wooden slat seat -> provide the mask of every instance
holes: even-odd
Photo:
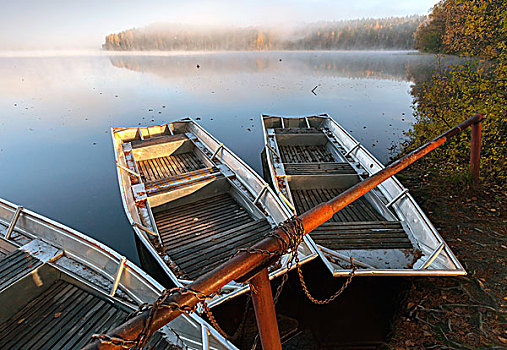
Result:
[[[176,189],[211,181],[219,177],[223,177],[223,173],[217,172],[215,173],[202,174],[200,175],[187,178],[185,181],[168,181],[156,186],[150,186],[146,189],[146,193],[150,196],[165,192],[175,191]]]
[[[164,185],[168,184],[188,178],[191,178],[200,176],[213,173],[219,170],[215,167],[209,167],[207,168],[199,169],[194,171],[165,178],[153,181],[149,181],[145,182],[145,187],[146,189]]]
[[[126,320],[128,312],[106,299],[93,294],[63,280],[58,280],[38,296],[26,304],[23,308],[7,321],[0,325],[0,349],[79,349],[90,342],[92,334],[102,333],[117,326]],[[168,343],[158,332],[150,341],[145,349],[180,349]]]
[[[278,134],[320,134],[323,132],[322,131],[316,128],[275,128],[275,133]]]
[[[334,215],[329,221],[332,222],[351,222],[374,221],[383,221],[385,220],[381,214],[363,197],[361,197],[344,208]],[[306,212],[319,204],[327,201],[339,195],[344,190],[337,188],[331,188],[327,189],[312,189],[300,190],[292,189],[291,192],[295,203],[296,209],[299,214]]]
[[[24,276],[38,267],[42,265],[42,261],[34,257],[28,253],[24,251],[20,250],[16,250],[3,257],[0,261],[0,291],[18,279]]]
[[[321,145],[311,146],[289,145],[279,145],[280,154],[283,163],[306,163],[329,162],[335,162],[333,155],[327,150],[325,146]]]
[[[327,222],[320,226],[310,233],[311,237],[316,243],[333,250],[356,249],[411,249],[412,245],[400,222],[396,221],[378,221],[374,222],[357,222],[349,223]]]
[[[151,182],[180,175],[205,168],[205,166],[201,160],[192,152],[187,152],[178,154],[139,161],[137,163],[143,182]]]
[[[344,175],[354,175],[357,173],[349,163],[331,162],[325,163],[284,163],[285,173],[288,175],[335,175],[339,174]]]
[[[183,134],[178,134],[176,135],[168,135],[152,137],[144,140],[139,140],[131,141],[132,149],[136,149],[144,147],[157,145],[167,143],[179,141],[183,141],[189,139]]]
[[[270,226],[266,220],[255,220],[228,194],[222,194],[217,196],[153,214],[163,243],[163,250],[188,278],[193,279],[212,269],[233,255],[240,248],[250,245],[260,239],[270,230]]]

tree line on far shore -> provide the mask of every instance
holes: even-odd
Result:
[[[103,46],[104,50],[161,50],[174,51],[211,50],[326,50],[349,49],[414,49],[414,34],[416,30],[425,20],[427,16],[408,16],[376,19],[366,19],[348,20],[310,24],[293,29],[265,28],[241,28],[201,27],[163,24],[154,25],[142,28],[135,28],[107,35]]]

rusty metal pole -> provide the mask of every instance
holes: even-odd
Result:
[[[482,126],[482,122],[478,122],[471,125],[471,141],[470,164],[470,171],[473,185],[477,185],[479,183],[480,163],[480,158]]]
[[[257,325],[262,346],[262,349],[268,350],[281,350],[281,344],[276,315],[272,292],[267,267],[258,273],[249,281],[251,290],[251,294],[256,317]]]
[[[391,164],[372,176],[350,188],[336,197],[298,216],[303,223],[305,234],[307,234],[331,218],[337,212],[386,180],[442,144],[450,138],[458,134],[466,128],[482,120],[484,116],[477,114],[407,155]],[[271,252],[275,254],[283,248],[281,243],[277,238],[268,237],[250,247],[254,253],[242,252],[236,255],[223,264],[212,270],[186,286],[190,289],[208,295],[218,290],[231,281],[238,279],[255,269],[268,263],[273,257],[262,253],[255,253],[255,250]],[[133,340],[140,334],[149,315],[150,311],[144,311],[108,333],[107,336]],[[154,313],[150,333],[154,332],[171,321],[182,313],[179,309],[161,308]],[[176,294],[167,299],[167,303],[172,302],[179,305],[192,307],[201,301],[195,294],[189,292],[182,294]],[[96,341],[83,348],[88,350],[95,349],[122,349],[121,346],[105,342]],[[287,245],[290,239],[283,229],[275,229],[275,236],[281,237]]]

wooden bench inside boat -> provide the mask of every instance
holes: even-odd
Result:
[[[194,279],[211,270],[235,254],[238,249],[249,246],[261,239],[270,231],[271,227],[266,219],[256,219],[228,193],[222,193],[217,195],[195,201],[179,206],[154,212],[155,221],[162,240],[164,251],[178,267],[182,275],[190,279]]]
[[[313,163],[284,163],[284,167],[286,175],[335,175],[339,174],[356,175],[356,172],[349,163],[337,162],[329,162],[321,163],[317,162]]]
[[[92,334],[102,333],[123,323],[129,314],[128,310],[104,297],[83,289],[66,280],[58,279],[41,293],[27,303],[14,315],[8,320],[0,324],[0,348],[5,349],[78,349],[90,342]],[[180,349],[168,343],[158,332],[145,348],[150,349]]]

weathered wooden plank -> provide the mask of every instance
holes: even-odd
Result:
[[[141,173],[141,176],[145,178],[149,182],[153,182],[162,179],[164,179],[205,168],[205,165],[197,157],[193,152],[187,152],[179,154],[143,160],[138,162],[138,167]]]
[[[90,304],[89,307],[83,309],[86,313],[76,316],[77,322],[72,323],[70,327],[65,334],[58,338],[56,343],[52,344],[52,348],[60,348],[66,345],[70,350],[72,344],[67,343],[73,339],[71,338],[78,338],[77,335],[79,333],[88,333],[91,328],[95,325],[96,319],[100,318],[106,311],[107,307],[106,303],[102,300],[96,298],[93,304]]]
[[[242,215],[246,211],[242,208],[234,207],[228,213],[222,212],[218,212],[218,209],[228,208],[228,206],[219,207],[210,209],[203,209],[202,213],[195,212],[183,217],[179,217],[177,221],[172,218],[168,218],[158,221],[156,218],[157,227],[159,227],[159,222],[161,229],[167,232],[180,232],[184,231],[186,227],[191,227],[196,229],[204,225],[209,224],[226,217],[233,217],[237,215]]]
[[[182,246],[177,249],[171,250],[170,254],[171,258],[177,259],[186,256],[198,256],[207,253],[211,249],[217,249],[222,246],[232,244],[246,235],[254,234],[257,230],[266,226],[266,222],[263,220],[257,220],[259,221],[249,222],[237,227],[231,228],[222,232],[218,231],[211,238],[206,240],[202,239],[197,244],[193,244],[190,248],[188,245]]]
[[[179,242],[183,243],[190,239],[194,237],[199,237],[203,239],[212,234],[218,231],[226,230],[233,225],[241,225],[247,222],[251,221],[251,218],[246,214],[233,223],[229,222],[231,217],[226,218],[222,218],[218,221],[214,223],[213,222],[209,222],[205,225],[200,226],[195,228],[191,227],[187,228],[182,232],[178,231],[170,231],[170,233],[164,233],[161,237],[165,248],[170,249]],[[214,227],[209,227],[210,223]]]
[[[92,333],[102,333],[118,325],[126,319],[127,312],[102,297],[83,290],[67,282],[59,280],[29,303],[9,320],[0,325],[0,348],[5,349],[77,349],[90,342]],[[162,349],[173,349],[170,344],[158,334],[153,337],[148,343]]]
[[[160,144],[172,142],[181,141],[188,139],[184,134],[179,134],[175,135],[168,135],[156,137],[152,137],[146,140],[136,140],[131,142],[132,146],[133,149]]]
[[[369,221],[365,222],[343,223],[336,223],[328,222],[319,227],[314,232],[310,233],[312,238],[316,243],[335,250],[346,249],[406,249],[412,248],[412,244],[400,222],[395,221],[391,222],[387,221]]]
[[[76,317],[83,308],[87,308],[89,303],[93,301],[94,297],[93,295],[83,292],[77,297],[73,299],[71,303],[65,308],[58,309],[58,313],[47,315],[51,318],[58,318],[58,320],[52,320],[44,324],[34,336],[30,338],[28,342],[24,344],[24,348],[32,348],[36,347],[43,348],[54,348],[45,344],[52,339],[59,338],[63,336],[68,329],[75,321]],[[59,327],[55,327],[55,323],[59,324]]]
[[[10,349],[16,347],[23,348],[26,342],[40,334],[40,329],[44,327],[47,323],[52,321],[58,313],[69,306],[72,302],[73,298],[82,294],[74,285],[67,293],[63,295],[61,299],[57,300],[53,300],[49,303],[36,310],[26,319],[22,323],[25,327],[22,328],[22,334],[16,333],[11,337],[4,337],[8,341],[3,344],[2,345],[4,338],[2,338],[0,345]]]

